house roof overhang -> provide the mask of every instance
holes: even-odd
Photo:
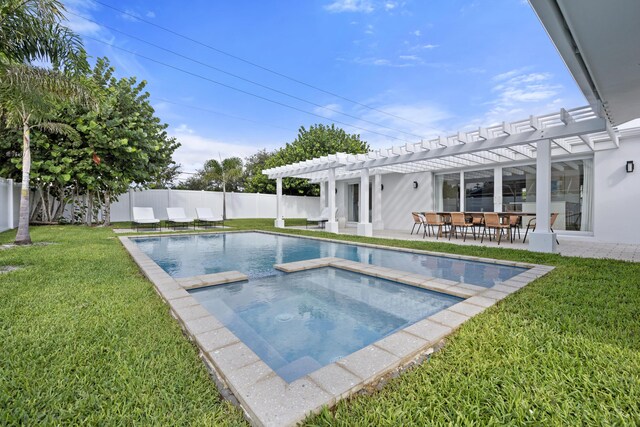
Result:
[[[592,0],[529,0],[531,5],[589,103],[595,108],[603,108],[605,115],[614,127],[640,117],[640,42],[640,0],[618,0],[614,1]]]

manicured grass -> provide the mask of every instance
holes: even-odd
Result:
[[[241,412],[220,397],[193,345],[188,342],[149,282],[141,275],[110,229],[90,228],[76,226],[32,227],[32,236],[35,242],[54,242],[48,246],[21,247],[0,251],[0,264],[20,266],[21,270],[0,275],[0,425],[36,424],[143,425],[245,425]],[[9,243],[16,232],[0,233],[0,243]]]
[[[307,425],[566,425],[585,424],[608,425],[640,425],[640,264],[617,261],[571,258],[499,248],[466,247],[434,242],[384,240],[389,245],[555,265],[557,269],[464,324],[428,362],[403,374],[372,395],[355,397],[305,421]],[[33,240],[57,242],[53,245],[0,251],[0,265],[19,265],[25,269],[0,276],[0,423],[183,424],[243,424],[240,412],[221,401],[193,346],[186,340],[161,301],[108,229],[69,227],[34,227]],[[273,220],[231,220],[227,224],[240,229],[259,228],[273,230]],[[295,230],[292,234],[330,237],[352,241],[384,243],[380,240]],[[15,232],[0,233],[0,243],[10,242]]]

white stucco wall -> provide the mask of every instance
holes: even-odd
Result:
[[[640,244],[640,228],[637,224],[640,211],[640,136],[621,141],[619,149],[596,152],[594,160],[595,185],[594,194],[594,236],[597,241]],[[635,164],[635,170],[632,174],[624,171],[627,160],[633,160]]]
[[[382,216],[385,229],[409,231],[413,224],[412,211],[431,211],[434,209],[433,202],[433,185],[431,172],[421,172],[423,173],[405,174],[390,174],[382,175],[382,184],[385,188],[382,192]],[[418,189],[413,189],[413,181],[418,182]]]

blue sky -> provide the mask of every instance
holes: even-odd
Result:
[[[158,116],[170,125],[169,132],[183,144],[173,157],[189,173],[210,158],[249,155],[262,148],[275,149],[295,139],[299,126],[340,121],[360,128],[336,124],[351,133],[358,133],[376,149],[488,125],[587,104],[528,3],[521,0],[430,1],[422,0],[381,0],[196,1],[98,0],[128,14],[121,13],[90,0],[65,0],[70,26],[84,36],[85,46],[92,57],[108,56],[121,77],[134,75],[145,80]],[[137,17],[212,47],[343,97],[336,97],[253,66],[135,19]],[[220,69],[285,93],[277,93],[223,73]],[[115,46],[192,73],[188,74],[108,45]],[[271,102],[216,84],[211,80],[275,101]],[[183,55],[178,56],[130,37],[135,37]],[[302,110],[328,118],[316,117],[298,110]],[[78,17],[86,17],[108,28]]]

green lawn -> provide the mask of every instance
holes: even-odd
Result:
[[[94,424],[231,425],[244,424],[241,412],[220,398],[193,346],[187,341],[163,304],[109,229],[74,226],[32,227],[33,240],[55,244],[0,250],[0,265],[22,266],[21,270],[0,275],[0,424]],[[371,396],[358,396],[306,421],[310,425],[563,425],[571,424],[640,425],[640,263],[572,258],[503,249],[458,246],[440,243],[387,240],[390,245],[555,265],[557,269],[471,320],[452,336],[446,346],[426,363],[402,375]],[[269,228],[273,220],[237,220],[227,223],[238,228]],[[293,234],[310,234],[363,242],[381,240],[294,230]],[[0,233],[0,243],[10,243],[15,232]]]

